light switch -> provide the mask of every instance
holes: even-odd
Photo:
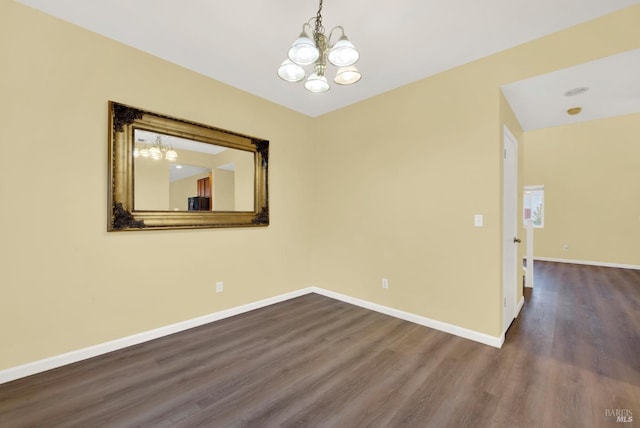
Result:
[[[483,215],[480,214],[476,214],[474,217],[474,223],[475,227],[483,227]]]

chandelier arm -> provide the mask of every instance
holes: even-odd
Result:
[[[313,28],[311,24],[314,18],[311,18],[309,21],[304,23],[303,25],[302,32],[305,33],[306,33],[306,29],[307,27],[312,34],[313,32]]]
[[[330,46],[332,45],[331,41],[334,33],[337,29],[340,29],[342,34],[341,37],[346,35],[343,27],[341,26],[337,26],[333,28],[329,34],[329,36],[327,39]]]

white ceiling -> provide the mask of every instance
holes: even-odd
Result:
[[[202,174],[211,172],[211,168],[202,167],[200,166],[190,165],[178,163],[168,163],[170,171],[169,176],[169,182],[171,183],[191,177]],[[165,162],[163,159],[161,162]]]
[[[640,112],[640,48],[630,51],[516,82],[503,86],[502,90],[518,119],[524,131],[532,130]],[[583,112],[574,116],[567,114],[567,109],[581,107]],[[579,88],[587,91],[574,95],[565,95],[570,91]]]
[[[157,136],[161,137],[162,143],[169,145],[174,149],[190,151],[212,155],[216,155],[228,149],[227,147],[219,146],[212,144],[196,141],[175,136],[157,133],[140,129],[135,129],[135,139],[137,143],[148,144],[155,144]]]
[[[290,45],[300,32],[303,23],[316,14],[319,2],[294,0],[238,0],[232,1],[194,0],[16,0],[45,12],[276,103],[310,116],[315,117],[474,60],[635,4],[640,4],[640,0],[396,0],[325,0],[323,10],[323,21],[328,33],[335,25],[341,25],[360,52],[359,68],[364,77],[357,84],[344,87],[333,84],[329,93],[313,94],[305,90],[302,85],[284,82],[277,77],[276,69],[285,58]],[[566,90],[580,85],[571,83]],[[327,73],[330,80],[336,70]]]

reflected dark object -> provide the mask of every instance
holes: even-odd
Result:
[[[188,197],[188,211],[210,211],[210,198],[208,197],[194,196],[196,197]]]

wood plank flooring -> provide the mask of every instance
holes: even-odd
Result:
[[[536,289],[527,291],[525,308],[509,330],[505,345],[500,350],[313,294],[292,300],[79,363],[0,385],[0,427],[425,427],[640,427],[640,271],[536,262]],[[616,410],[631,412],[632,423],[617,422],[609,412]]]

